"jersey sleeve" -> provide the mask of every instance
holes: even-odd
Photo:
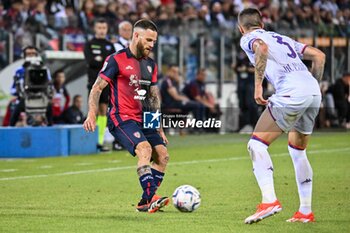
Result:
[[[249,60],[252,64],[253,66],[255,65],[254,56],[253,45],[256,40],[259,39],[257,35],[251,34],[244,36],[241,38],[240,45],[242,49],[246,54]]]
[[[305,48],[309,45],[304,44],[294,40],[294,46],[295,50],[299,56],[300,57],[302,57],[305,50]]]
[[[99,74],[100,77],[108,82],[116,78],[119,72],[118,64],[112,55],[111,55],[107,57]]]
[[[242,37],[240,44],[242,49],[246,52],[250,52],[253,53],[253,43],[259,38],[255,35],[252,34]]]
[[[155,63],[152,75],[151,84],[152,85],[157,85],[157,81],[158,69],[157,65]]]

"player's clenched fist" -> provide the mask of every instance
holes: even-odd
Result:
[[[257,104],[262,105],[267,105],[268,103],[268,101],[263,98],[263,89],[261,85],[256,85],[255,87],[254,98]]]
[[[84,129],[89,132],[89,131],[94,132],[94,131],[96,127],[96,119],[95,115],[88,115],[88,116],[83,125]]]

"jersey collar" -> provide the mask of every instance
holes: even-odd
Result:
[[[126,53],[128,58],[135,58],[137,60],[141,60],[146,58],[144,57],[142,57],[138,58],[133,55],[129,47],[126,48]]]

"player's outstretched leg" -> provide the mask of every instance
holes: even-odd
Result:
[[[137,171],[139,178],[140,184],[143,190],[142,197],[136,208],[140,212],[156,212],[165,205],[168,204],[169,200],[167,197],[162,197],[155,195],[157,187],[154,180],[150,163],[152,152],[152,148],[148,142],[145,141],[140,143],[136,146],[135,153],[138,158]],[[152,211],[148,209],[152,206]]]
[[[314,215],[311,208],[312,196],[312,192],[313,172],[310,164],[307,157],[306,152],[306,148],[309,136],[308,135],[304,135],[294,130],[289,133],[289,144],[288,149],[293,162],[296,177],[296,181],[298,189],[300,204],[299,210],[295,213],[293,217],[287,220],[287,222],[301,222],[306,223],[315,221]]]
[[[148,142],[145,141],[140,143],[136,146],[135,153],[138,158],[137,171],[139,178],[140,184],[143,190],[142,198],[138,204],[137,209],[139,211],[143,212],[147,212],[148,210],[149,204],[151,201],[155,193],[156,187],[153,176],[151,170],[150,161],[152,152],[152,148]]]
[[[153,177],[155,181],[157,188],[159,188],[162,182],[165,175],[165,171],[167,164],[169,160],[169,155],[167,149],[164,145],[157,145],[156,147],[155,145],[152,155],[153,161],[151,167],[152,167],[152,171]]]
[[[156,191],[158,189],[162,182],[165,174],[165,170],[169,159],[169,154],[168,156],[167,148],[163,145],[158,145],[154,147],[153,154],[152,159],[153,157],[152,169],[152,173],[155,183],[156,187]],[[167,197],[161,197],[155,194],[156,200],[152,201],[149,207],[148,212],[152,213],[157,211],[165,206],[169,204],[169,198]]]

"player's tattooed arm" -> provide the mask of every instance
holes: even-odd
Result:
[[[149,106],[150,104],[151,111],[155,111],[159,110],[160,112],[161,105],[160,100],[160,96],[158,87],[155,85],[154,85],[150,87],[149,102]]]
[[[320,50],[316,48],[309,46],[307,46],[304,51],[303,56],[304,59],[313,61],[312,62],[312,66],[310,71],[315,78],[319,81],[321,81],[323,76],[325,64],[326,57],[324,53]]]
[[[103,79],[99,76],[98,76],[91,90],[89,97],[89,114],[90,112],[96,115],[97,114],[99,102],[100,96],[103,90],[108,84],[108,82]]]
[[[258,39],[254,41],[253,46],[253,50],[255,54],[255,83],[254,94],[254,98],[257,104],[261,105],[265,105],[269,102],[263,98],[263,90],[262,85],[264,77],[264,73],[266,68],[267,62],[268,48],[267,44],[263,41],[259,39]]]
[[[93,86],[89,95],[89,111],[86,119],[84,122],[83,126],[85,130],[89,132],[91,131],[95,131],[96,125],[96,113],[97,115],[99,101],[102,90],[108,85],[108,82],[104,80],[100,77],[98,77],[95,82]]]
[[[268,47],[262,40],[258,39],[253,43],[253,50],[255,53],[255,84],[257,85],[261,85],[263,81],[264,77],[264,73],[266,68],[267,61]]]

